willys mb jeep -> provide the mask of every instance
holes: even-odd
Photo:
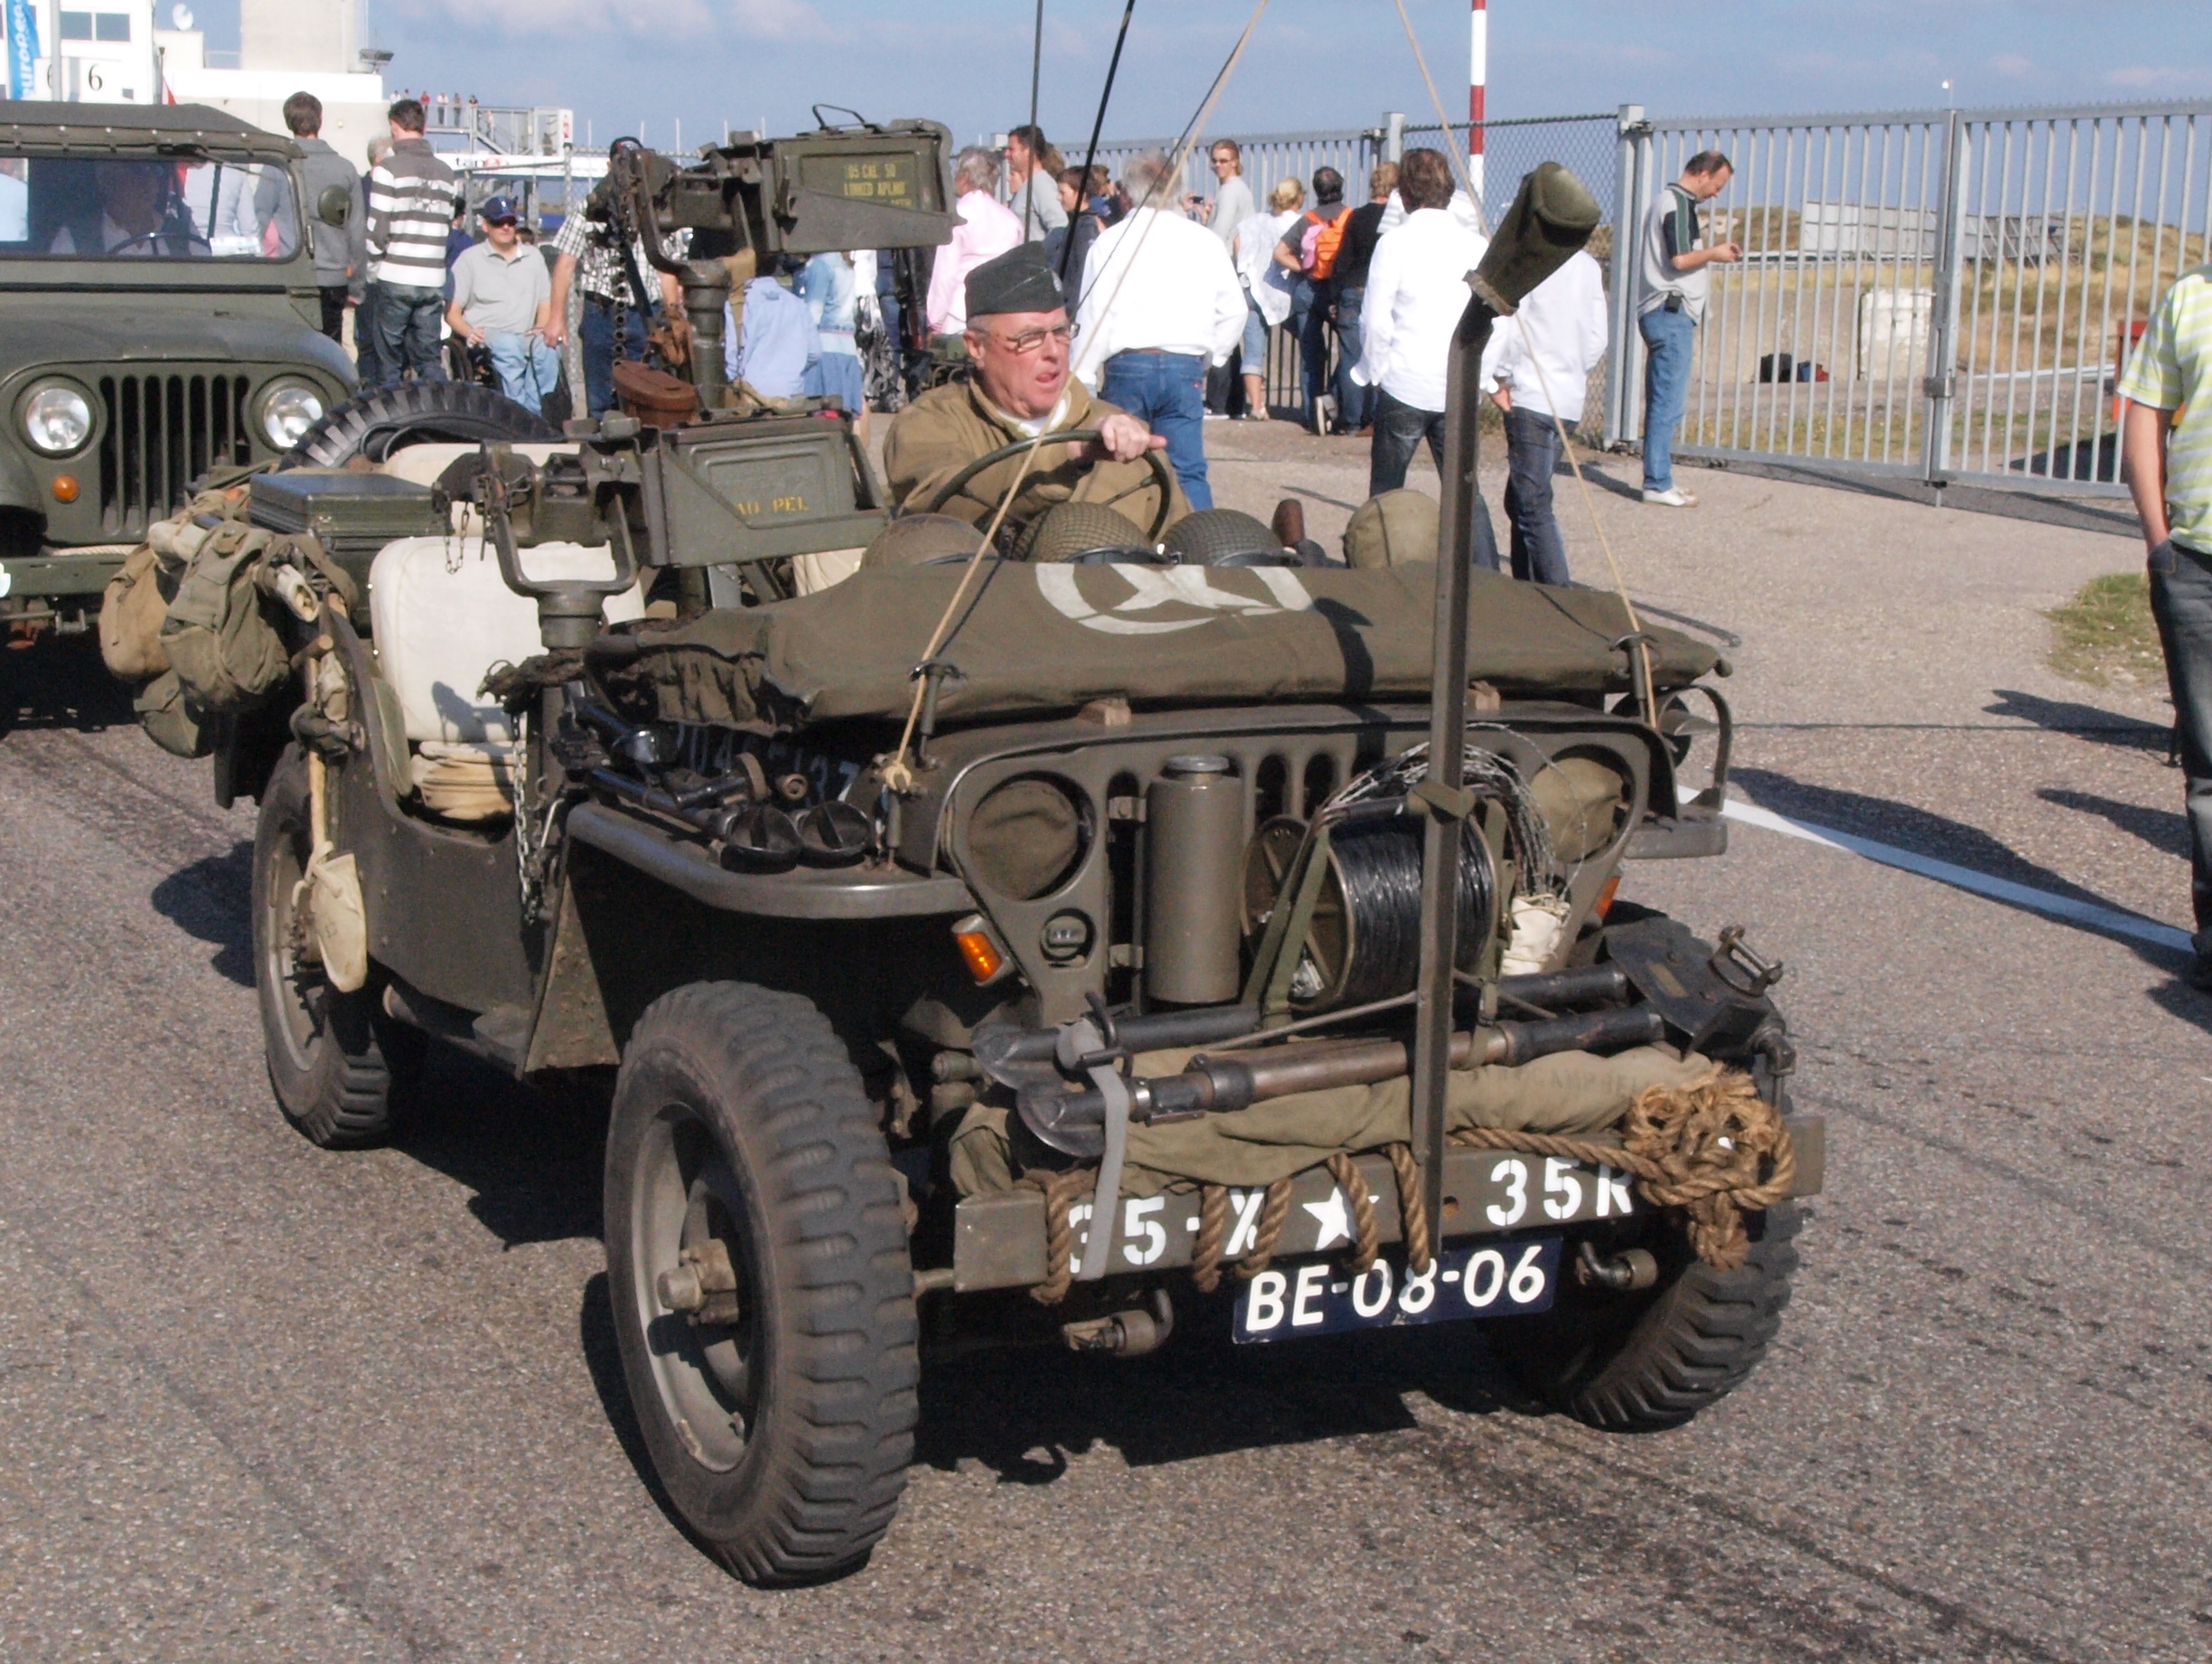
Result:
[[[1476,365],[1492,322],[1589,235],[1595,204],[1549,165],[1532,178],[1479,274],[1455,346],[1439,560],[1344,567],[1251,546],[1202,565],[1133,535],[1047,561],[1031,528],[939,561],[905,556],[869,464],[835,410],[759,408],[699,353],[693,414],[662,428],[614,415],[548,446],[413,447],[373,474],[280,472],[256,488],[314,500],[314,535],[273,545],[255,586],[299,672],[275,747],[228,771],[261,799],[252,888],[255,964],[275,1095],[302,1133],[328,1146],[389,1136],[429,1036],[529,1080],[611,1075],[604,1231],[621,1357],[645,1442],[673,1505],[742,1576],[790,1583],[857,1565],[891,1524],[910,1457],[921,1359],[956,1336],[1131,1356],[1195,1332],[1259,1345],[1344,1330],[1477,1319],[1504,1362],[1566,1412],[1607,1429],[1674,1425],[1738,1385],[1765,1352],[1789,1293],[1799,1197],[1819,1187],[1820,1123],[1784,1114],[1792,1055],[1767,964],[1732,932],[1715,944],[1615,897],[1625,857],[1719,853],[1729,727],[1711,650],[1635,622],[1623,597],[1519,584],[1470,568]],[[619,155],[607,212],[644,231],[695,227],[682,279],[705,336],[736,269],[779,250],[928,245],[944,235],[942,130],[906,126],[729,146],[686,165]],[[342,550],[403,497],[429,530],[380,543],[360,585]],[[1701,745],[1711,785],[1684,802],[1683,761]]]
[[[192,484],[210,470],[267,461],[286,451],[352,387],[353,369],[341,348],[318,333],[319,299],[303,212],[339,224],[359,206],[344,200],[302,204],[293,143],[207,107],[14,103],[0,117],[0,619],[22,634],[85,630],[104,587],[151,524],[183,506]]]

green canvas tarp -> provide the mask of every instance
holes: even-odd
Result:
[[[1027,564],[997,562],[977,583],[940,655],[958,667],[941,690],[941,723],[1072,710],[1092,700],[1121,695],[1139,707],[1419,698],[1429,690],[1434,569],[1430,564],[1377,569]],[[961,578],[960,567],[865,569],[822,593],[758,607],[713,611],[680,625],[639,624],[598,638],[589,658],[609,691],[633,714],[664,720],[792,726],[806,722],[904,716],[913,694],[911,675]],[[1627,654],[1613,645],[1631,629],[1619,598],[1596,591],[1545,588],[1477,570],[1470,598],[1469,675],[1514,695],[1589,693],[1628,687]],[[1655,680],[1678,686],[1711,671],[1717,657],[1709,647],[1676,632],[1654,629]]]

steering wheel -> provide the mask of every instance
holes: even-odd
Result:
[[[120,255],[140,244],[146,245],[148,252],[157,257],[168,253],[161,246],[163,242],[183,242],[188,251],[183,258],[193,258],[191,249],[194,244],[211,254],[211,243],[194,233],[182,232],[167,228],[154,231],[137,234],[127,238],[105,251],[109,256]]]
[[[936,514],[976,476],[992,466],[1045,444],[1101,443],[1101,434],[1095,429],[1078,429],[1026,437],[1002,447],[970,462],[936,491],[922,512]],[[1148,449],[1143,456],[1152,476],[1099,502],[1100,506],[1111,506],[1138,493],[1148,484],[1157,486],[1159,503],[1151,525],[1143,534],[1147,542],[1156,542],[1166,529],[1173,501],[1173,478],[1161,449]]]

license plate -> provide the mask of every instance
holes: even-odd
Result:
[[[1466,1246],[1447,1250],[1426,1275],[1408,1278],[1402,1265],[1382,1256],[1363,1276],[1353,1278],[1337,1264],[1324,1262],[1268,1269],[1251,1281],[1235,1302],[1232,1339],[1237,1343],[1257,1343],[1358,1330],[1538,1312],[1551,1306],[1562,1240],[1547,1236]]]

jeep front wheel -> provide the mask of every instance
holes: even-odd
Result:
[[[848,1053],[823,1016],[803,998],[742,983],[683,986],[653,1002],[637,1021],[621,1065],[608,1134],[604,1201],[611,1302],[627,1386],[655,1469],[679,1512],[745,1581],[766,1585],[812,1581],[860,1565],[892,1521],[903,1490],[916,1416],[917,1328],[905,1227],[885,1139]]]
[[[1645,1432],[1679,1426],[1740,1385],[1764,1357],[1789,1301],[1802,1216],[1795,1203],[1785,1202],[1746,1219],[1752,1238],[1745,1263],[1733,1271],[1720,1272],[1694,1259],[1678,1231],[1645,1243],[1661,1264],[1660,1282],[1647,1293],[1624,1293],[1580,1285],[1570,1268],[1561,1275],[1557,1302],[1550,1312],[1501,1321],[1486,1327],[1491,1347],[1521,1384],[1573,1418],[1605,1432]]]

